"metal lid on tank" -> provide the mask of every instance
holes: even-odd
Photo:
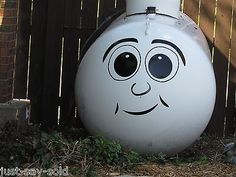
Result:
[[[167,15],[175,18],[179,18],[180,6],[180,0],[126,0],[126,10],[127,16],[134,15],[134,14],[147,13],[147,9],[155,9],[156,13],[159,14]],[[153,11],[150,13],[154,13]]]

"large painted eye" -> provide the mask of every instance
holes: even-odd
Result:
[[[153,56],[152,56],[148,64],[148,67],[149,71],[152,75],[153,76],[158,79],[162,79],[166,78],[171,74],[172,70],[172,63],[169,57],[163,54],[157,54]]]
[[[122,77],[128,77],[134,73],[138,65],[137,59],[136,59],[135,55],[132,55],[134,54],[127,52],[125,52],[121,54],[115,59],[114,66],[114,68],[117,74]]]
[[[155,47],[147,54],[146,61],[146,68],[148,73],[151,78],[159,82],[166,82],[170,80],[175,76],[177,72],[179,67],[179,63],[178,56],[175,52],[168,48],[164,47]]]
[[[109,73],[113,79],[120,81],[126,80],[132,78],[130,77],[134,76],[138,69],[140,65],[140,55],[137,49],[134,47],[130,45],[126,45],[118,48],[112,53],[108,64],[108,69]]]

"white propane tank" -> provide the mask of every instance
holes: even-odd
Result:
[[[169,155],[177,153],[183,150],[194,142],[202,133],[206,127],[211,117],[215,103],[216,91],[215,78],[208,46],[205,38],[202,32],[196,24],[186,15],[179,11],[179,0],[127,0],[127,11],[114,20],[101,34],[94,34],[87,44],[81,57],[82,57],[77,73],[75,85],[75,97],[79,115],[86,128],[91,134],[95,135],[99,134],[111,139],[118,141],[125,146],[142,153],[157,153],[161,152]]]
[[[147,7],[156,7],[156,13],[167,15],[177,18],[179,17],[180,1],[180,0],[142,0],[126,0],[126,12],[128,16],[130,15],[142,13],[146,13]]]

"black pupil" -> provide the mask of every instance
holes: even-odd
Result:
[[[126,77],[127,77],[133,74],[135,71],[137,67],[137,60],[135,56],[132,53],[127,52],[120,54],[116,59],[114,64],[114,68],[116,72],[119,76]]]
[[[152,75],[156,78],[159,79],[163,79],[167,77],[171,74],[172,70],[172,63],[169,57],[163,54],[158,54],[154,55],[150,60],[149,63],[149,70]]]

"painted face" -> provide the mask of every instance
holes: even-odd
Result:
[[[181,64],[185,66],[186,64],[185,58],[181,50],[174,44],[168,41],[159,39],[154,39],[149,45],[153,47],[147,53],[144,60],[141,57],[140,50],[134,45],[139,43],[138,39],[134,38],[125,38],[117,41],[112,44],[106,51],[103,57],[103,62],[110,56],[108,64],[108,71],[111,77],[116,81],[126,81],[130,79],[136,75],[140,68],[142,63],[145,67],[146,71],[150,78],[151,79],[157,82],[167,82],[174,78],[178,71],[179,67],[179,59],[181,62]],[[147,87],[142,90],[136,91],[137,83],[132,83],[129,90],[134,97],[143,97],[149,94],[148,93],[153,91],[149,81],[143,83]],[[153,106],[144,110],[135,111],[127,110],[121,110],[124,112],[131,115],[138,116],[144,115],[149,113],[153,111],[158,105],[156,102]],[[159,102],[164,106],[168,108],[169,106],[159,94]],[[120,108],[119,103],[117,103],[115,111],[115,115],[118,113]],[[145,61],[143,63],[140,61]]]
[[[150,29],[150,35],[145,35],[145,26],[141,20],[135,18],[135,24],[131,19],[124,23],[123,19],[118,20],[116,24],[112,26],[99,37],[87,51],[82,60],[77,74],[76,83],[76,101],[81,119],[88,130],[93,134],[102,134],[110,138],[118,140],[123,144],[141,152],[161,152],[169,154],[181,151],[197,139],[205,128],[210,118],[214,106],[215,96],[215,82],[214,75],[207,49],[197,41],[205,39],[199,31],[190,31],[192,35],[187,34],[176,27],[174,22],[167,25],[153,22]],[[192,40],[193,35],[198,40]]]

